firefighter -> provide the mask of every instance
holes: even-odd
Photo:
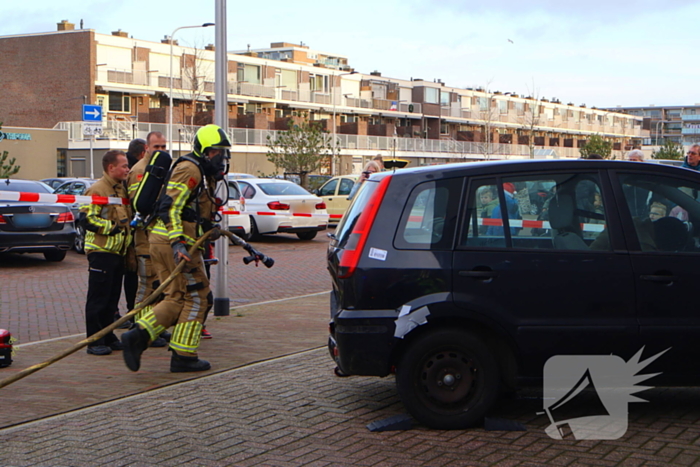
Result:
[[[85,249],[89,265],[89,280],[86,307],[86,328],[88,337],[96,333],[112,323],[117,312],[121,291],[126,251],[131,241],[131,233],[129,223],[132,213],[129,205],[108,205],[88,204],[81,206],[80,221],[86,228]],[[102,161],[104,172],[103,177],[86,191],[85,196],[94,196],[126,198],[127,191],[124,183],[129,173],[128,161],[124,151],[112,150],[104,154]],[[122,346],[114,333],[110,332],[87,347],[87,353],[94,355],[108,355],[114,350],[122,350]]]
[[[137,267],[138,283],[132,303],[139,303],[149,296],[160,284],[151,263],[147,230],[141,226],[135,226],[134,231],[134,243]],[[136,163],[132,166],[127,179],[128,195],[133,207],[134,198],[152,154],[156,151],[164,151],[166,147],[166,141],[162,132],[154,131],[148,134],[146,140],[133,140],[143,142],[139,147],[140,151]],[[151,343],[151,347],[165,347],[167,343],[166,339],[162,336],[157,338]],[[153,305],[149,305],[136,314],[134,321],[138,320],[144,313],[151,309]],[[169,333],[164,331],[163,335],[169,339]]]
[[[211,228],[219,207],[214,194],[216,182],[226,176],[230,142],[224,131],[216,125],[206,125],[197,132],[193,145],[193,152],[181,157],[170,171],[164,193],[159,200],[156,210],[157,217],[149,234],[151,262],[160,280],[164,281],[172,272],[179,261],[186,261],[185,269],[165,289],[166,298],[137,320],[135,327],[122,336],[125,363],[130,370],[139,371],[141,355],[151,342],[170,326],[175,325],[169,345],[172,352],[170,372],[204,371],[211,368],[209,362],[198,358],[197,352],[201,337],[202,324],[213,301],[202,257],[202,251],[197,251],[190,257],[188,251],[198,237]]]

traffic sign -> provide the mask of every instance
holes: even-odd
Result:
[[[83,122],[83,136],[99,136],[103,134],[103,128],[101,122],[97,123],[89,122]]]
[[[82,118],[84,122],[102,122],[102,107],[98,105],[90,105],[84,104],[83,107]]]

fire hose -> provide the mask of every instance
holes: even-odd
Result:
[[[5,379],[0,382],[0,389],[36,372],[72,354],[99,339],[120,326],[145,307],[153,303],[184,268],[186,261],[180,261],[169,277],[161,283],[155,291],[144,300],[136,305],[133,309],[111,324],[98,332],[43,362],[25,369]],[[218,230],[220,234],[229,238],[234,244],[243,248],[250,256],[242,258],[245,264],[262,262],[268,269],[274,265],[274,260],[258,251],[242,239],[231,232],[220,230],[216,227],[203,234],[188,251],[190,257],[200,248],[211,234]]]

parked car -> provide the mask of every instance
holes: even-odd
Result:
[[[63,194],[80,196],[84,195],[88,188],[98,180],[92,179],[71,179],[58,186],[54,191],[55,194]],[[81,254],[84,254],[85,233],[83,227],[76,224],[76,230],[77,234],[75,238],[74,247],[75,251]],[[76,220],[78,220],[79,210],[82,203],[72,203],[70,208]]]
[[[650,359],[630,371],[654,376],[645,385],[700,385],[700,316],[695,307],[700,270],[700,173],[670,166],[606,160],[552,160],[487,162],[414,168],[373,174],[351,204],[330,242],[327,257],[332,283],[329,349],[340,375],[386,376],[395,371],[398,393],[409,412],[422,424],[441,429],[463,428],[480,422],[502,394],[524,385],[542,385],[545,363],[554,356],[616,356],[629,363]],[[529,191],[551,188],[550,197],[543,203],[544,219],[532,213]]]
[[[0,199],[0,253],[12,252],[19,253],[42,253],[47,261],[62,261],[66,255],[66,251],[72,247],[76,233],[74,226],[74,217],[69,208],[63,204],[5,200]],[[53,190],[47,185],[41,182],[28,180],[7,179],[0,181],[0,192],[18,192],[51,194]]]
[[[228,230],[245,240],[250,240],[250,230],[251,222],[250,218],[246,213],[245,199],[242,195],[237,180],[229,178],[228,183],[228,196],[227,209],[231,211],[237,211],[241,214],[231,214],[227,215],[228,226]]]
[[[238,183],[245,201],[246,209],[251,219],[251,239],[256,239],[263,234],[286,233],[295,233],[300,240],[310,240],[316,237],[318,231],[326,230],[328,223],[328,215],[325,204],[321,199],[295,184],[289,181],[276,179],[239,179]]]
[[[315,194],[321,198],[326,204],[329,215],[329,223],[333,224],[337,224],[342,216],[346,211],[350,203],[348,196],[358,176],[348,175],[334,177],[325,182],[322,186],[315,191]]]
[[[331,175],[307,174],[307,180],[308,190],[312,193],[332,177],[330,176]],[[275,178],[277,178],[291,181],[298,185],[301,185],[301,180],[299,174],[290,174],[286,173]]]
[[[78,178],[72,177],[57,177],[53,178],[47,178],[40,181],[48,185],[53,189],[57,188],[59,186],[68,181],[76,180]]]
[[[257,178],[255,175],[243,173],[228,173],[228,180],[247,179],[253,178]]]

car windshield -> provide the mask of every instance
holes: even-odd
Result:
[[[53,191],[49,186],[41,182],[9,180],[4,181],[0,182],[0,191],[26,192],[37,193],[52,193]]]
[[[310,195],[310,193],[301,187],[293,183],[289,182],[290,183],[260,183],[256,185],[267,195],[270,196],[293,195]]]

